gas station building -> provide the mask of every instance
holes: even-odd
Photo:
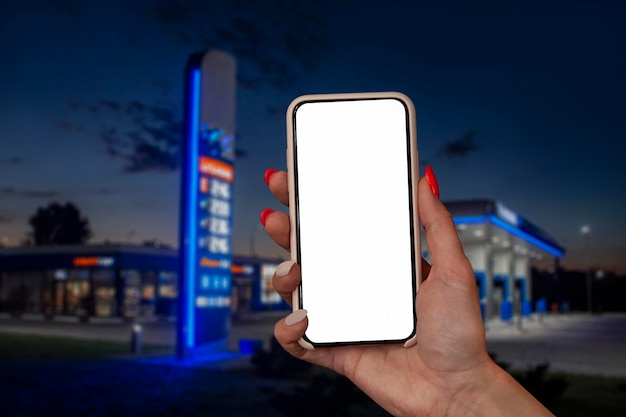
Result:
[[[101,245],[0,248],[0,315],[40,315],[44,317],[72,317],[86,320],[115,317],[125,319],[148,317],[172,318],[176,316],[179,296],[179,253],[173,249],[111,244]],[[465,200],[445,203],[453,217],[466,254],[472,264],[479,289],[481,309],[484,319],[510,320],[515,316],[526,317],[535,312],[546,312],[545,300],[532,300],[531,267],[534,261],[561,258],[565,250],[558,242],[536,226],[499,202],[487,200]],[[230,310],[233,317],[261,311],[289,308],[272,289],[271,278],[276,267],[282,260],[240,256],[234,255],[230,265]],[[428,259],[428,250],[423,240],[423,256]]]
[[[483,199],[445,202],[446,206],[452,215],[466,255],[473,267],[478,286],[483,319],[487,320],[499,317],[506,321],[512,320],[513,316],[525,317],[530,316],[533,312],[546,313],[546,301],[542,299],[532,300],[531,265],[536,261],[562,258],[566,249],[547,233],[500,202]],[[423,238],[424,257],[429,258],[426,244]]]
[[[100,245],[53,246],[12,248],[0,248],[0,317],[14,316],[95,321],[106,319],[130,320],[151,318],[162,319],[176,318],[179,298],[179,261],[178,250],[119,244]],[[273,289],[271,280],[276,267],[282,260],[234,256],[230,266],[231,277],[229,307],[233,317],[242,316],[253,312],[288,308],[286,304]]]

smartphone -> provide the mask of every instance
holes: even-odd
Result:
[[[301,284],[293,295],[293,310],[306,309],[309,323],[300,344],[307,348],[347,344],[393,343],[406,342],[414,336],[416,323],[415,305],[421,265],[417,191],[418,173],[417,131],[414,105],[407,96],[396,92],[302,95],[291,103],[287,112],[287,153],[291,230],[290,243],[291,259],[300,265],[302,276]]]

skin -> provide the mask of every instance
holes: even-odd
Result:
[[[485,331],[482,321],[474,272],[464,253],[451,216],[439,199],[431,191],[424,177],[418,184],[418,202],[420,219],[425,230],[427,243],[432,259],[432,267],[423,261],[423,280],[418,291],[416,305],[418,341],[408,348],[398,344],[328,347],[306,350],[297,343],[305,332],[308,322],[301,312],[294,313],[275,324],[275,336],[284,349],[297,358],[332,369],[346,376],[375,401],[394,416],[552,416],[549,412],[491,359],[486,350]],[[288,215],[275,211],[266,217],[265,228],[270,237],[284,249],[289,250],[290,225]],[[291,295],[300,283],[300,268],[289,261],[282,269],[291,267],[286,275],[273,277],[274,287],[287,302],[291,304]],[[269,188],[278,201],[288,206],[287,172],[279,171],[270,176]]]

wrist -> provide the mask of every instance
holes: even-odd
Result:
[[[490,359],[483,365],[475,370],[464,386],[452,397],[447,411],[445,415],[457,417],[464,416],[498,417],[507,416],[520,417],[553,416],[553,414],[540,403],[529,393],[507,372]]]

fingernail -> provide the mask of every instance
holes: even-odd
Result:
[[[274,212],[274,210],[269,208],[263,209],[260,215],[260,220],[263,226],[265,226],[266,220],[268,216]]]
[[[275,275],[280,278],[285,276],[288,274],[295,263],[294,261],[285,261],[278,266],[275,272]]]
[[[417,345],[417,337],[415,334],[414,336],[405,342],[403,346],[406,348],[407,348],[414,346],[416,343]]]
[[[307,310],[303,309],[301,309],[293,312],[287,316],[285,320],[285,324],[290,327],[300,322],[306,318],[307,314]]]
[[[264,174],[264,180],[267,185],[269,185],[270,178],[274,173],[278,172],[277,170],[273,168],[270,168],[266,170]]]
[[[425,171],[425,176],[426,178],[430,188],[433,194],[434,195],[439,198],[440,194],[438,183],[434,173],[430,165],[427,165]]]

